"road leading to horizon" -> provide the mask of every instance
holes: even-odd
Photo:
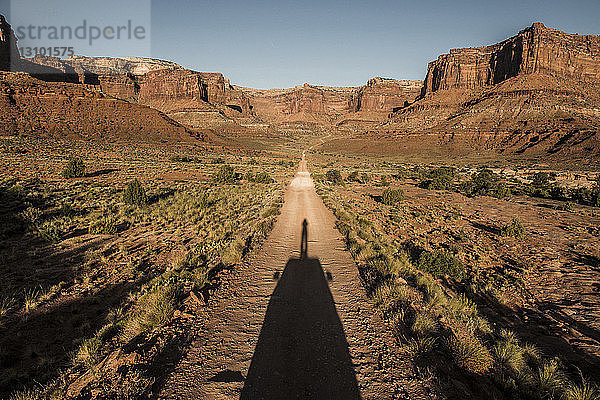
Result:
[[[231,274],[208,307],[205,318],[196,326],[191,347],[164,385],[159,399],[387,399],[412,397],[415,393],[423,394],[418,381],[412,379],[409,364],[393,350],[397,347],[390,332],[372,308],[360,283],[358,271],[335,226],[335,219],[316,192],[303,155],[298,171],[286,191],[284,205],[271,233],[265,242],[244,264]],[[303,255],[300,251],[303,230],[307,240],[307,251]]]

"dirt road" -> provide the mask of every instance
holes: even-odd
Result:
[[[200,322],[190,349],[164,385],[159,399],[385,399],[422,397],[424,388],[411,375],[409,363],[393,350],[396,346],[389,329],[376,315],[361,287],[357,269],[335,228],[335,219],[317,194],[303,155],[298,171],[286,192],[284,206],[271,234],[262,247],[230,277],[209,306],[206,321]],[[301,253],[302,241],[308,247]]]

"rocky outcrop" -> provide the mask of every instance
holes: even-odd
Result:
[[[12,71],[12,62],[19,57],[16,38],[12,29],[3,15],[0,15],[0,71]]]
[[[363,111],[370,112],[380,112],[386,115],[413,102],[419,93],[423,85],[423,81],[401,81],[377,77],[368,81],[367,84],[359,89],[358,103],[355,108],[355,112]]]
[[[245,88],[240,88],[250,99],[250,104],[254,113],[263,120],[276,125],[280,128],[304,129],[308,130],[366,126],[370,124],[383,122],[393,111],[413,102],[421,90],[422,81],[399,81],[377,77],[370,80],[364,87],[328,87],[305,84],[291,89],[282,89],[260,90]]]
[[[98,139],[111,141],[193,143],[206,137],[203,133],[191,130],[177,123],[158,111],[148,107],[105,96],[93,86],[60,82],[48,83],[33,78],[26,74],[20,73],[0,72],[0,131],[8,135],[27,134],[42,136],[71,137]]]
[[[423,94],[454,88],[474,89],[497,84],[517,75],[539,73],[570,80],[594,83],[600,83],[600,37],[592,35],[575,35],[548,28],[538,22],[513,37],[495,45],[480,47],[451,50],[449,54],[441,55],[437,60],[430,63],[424,85]]]
[[[514,37],[495,45],[454,50],[430,63],[422,94],[417,101],[396,111],[387,122],[369,132],[383,143],[395,142],[387,148],[403,149],[408,153],[450,152],[454,154],[464,154],[476,151],[490,151],[499,153],[559,156],[575,153],[588,156],[600,155],[600,36],[567,34],[536,23]]]

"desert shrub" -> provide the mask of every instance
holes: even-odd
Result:
[[[117,233],[117,226],[115,221],[113,218],[105,216],[91,221],[88,227],[88,232],[91,234],[100,234],[113,235]]]
[[[63,233],[61,226],[60,221],[56,219],[52,219],[54,220],[47,221],[40,225],[37,229],[40,236],[45,240],[51,243],[55,243],[59,242]]]
[[[510,194],[510,190],[505,183],[501,182],[499,176],[488,169],[484,169],[475,174],[467,181],[462,184],[461,188],[464,193],[469,196],[485,195],[500,198],[504,198]]]
[[[475,336],[468,333],[459,333],[451,336],[447,341],[447,345],[457,365],[467,371],[474,374],[483,374],[490,370],[493,364],[493,360],[490,353],[480,340]]]
[[[222,183],[229,184],[235,183],[237,181],[238,177],[234,170],[232,166],[228,165],[223,165],[213,176],[213,180],[218,183]]]
[[[325,177],[326,181],[327,181],[333,184],[338,184],[342,183],[343,180],[340,171],[335,169],[331,169],[326,172]]]
[[[142,333],[146,333],[163,326],[169,322],[177,307],[178,301],[181,294],[181,287],[176,283],[167,281],[157,285],[147,294],[142,297],[139,302],[138,307],[127,322],[124,331],[124,337],[129,340]]]
[[[88,367],[93,365],[97,359],[98,353],[101,346],[101,342],[99,338],[94,337],[84,341],[79,348],[75,354],[73,360],[75,364],[82,364]]]
[[[439,167],[430,171],[426,175],[426,180],[424,180],[420,183],[420,187],[431,190],[450,190],[456,177],[456,170],[451,167]]]
[[[350,173],[346,179],[349,182],[360,182],[360,179],[359,172],[356,170],[351,173]]]
[[[232,265],[240,262],[243,256],[245,247],[243,242],[239,239],[231,242],[224,250],[221,257],[223,264],[228,265]]]
[[[578,188],[572,191],[571,198],[581,204],[588,205],[596,207],[600,207],[600,187],[596,186],[592,188]]]
[[[532,176],[532,180],[531,185],[536,188],[546,188],[550,186],[551,180],[551,175],[545,172],[537,172]]]
[[[274,182],[274,181],[268,172],[259,172],[255,174],[249,172],[245,174],[245,179],[250,182],[268,184]]]
[[[565,400],[600,400],[600,391],[596,385],[588,381],[581,375],[581,383],[574,383],[570,382],[565,385],[564,393],[563,396]]]
[[[145,190],[140,182],[136,179],[129,182],[123,194],[123,201],[128,204],[139,206],[143,206],[148,204],[148,198],[146,194]]]
[[[403,189],[385,189],[381,196],[381,201],[383,204],[390,205],[390,206],[395,205],[402,201],[404,198],[404,194],[402,190]]]
[[[420,256],[418,260],[418,268],[423,271],[431,274],[436,277],[447,275],[456,279],[460,279],[464,277],[465,269],[464,264],[452,254],[445,250],[437,250],[433,251],[424,251]]]
[[[86,176],[86,167],[83,161],[79,158],[71,158],[68,162],[64,169],[62,173],[63,178],[68,179],[82,177]]]
[[[501,227],[500,232],[502,236],[507,237],[511,237],[521,239],[525,237],[525,228],[519,218],[512,218],[511,222]]]

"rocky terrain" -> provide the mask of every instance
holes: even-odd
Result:
[[[395,112],[388,121],[350,143],[345,143],[346,147],[381,153],[397,152],[401,154],[434,153],[445,155],[459,155],[475,151],[490,151],[495,153],[520,154],[527,156],[596,157],[600,151],[598,132],[600,127],[600,37],[591,35],[573,35],[547,28],[539,22],[514,37],[492,46],[452,50],[429,64],[421,95],[418,101]]]
[[[258,117],[278,126],[282,129],[297,129],[302,130],[338,128],[344,130],[361,129],[386,121],[392,112],[414,101],[419,93],[422,85],[421,81],[400,81],[377,77],[368,81],[366,85],[359,87],[325,87],[306,84],[290,89],[257,90],[239,87],[250,99],[253,110]]]
[[[374,78],[360,87],[330,87],[305,84],[294,88],[261,90],[232,85],[222,74],[193,71],[171,62],[144,58],[16,58],[16,42],[9,24],[0,17],[0,265],[4,267],[0,288],[0,396],[12,399],[218,399],[232,398],[499,399],[599,399],[600,333],[598,296],[600,197],[600,74],[599,37],[565,34],[537,23],[498,45],[452,51],[430,64],[424,82]]]

